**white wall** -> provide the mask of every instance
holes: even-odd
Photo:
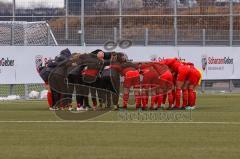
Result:
[[[192,62],[200,69],[203,71],[203,79],[240,79],[240,71],[237,69],[240,68],[240,47],[158,47],[154,46],[152,47],[132,47],[126,50],[116,49],[116,51],[121,51],[126,53],[129,57],[135,61],[144,61],[157,60],[165,58],[175,57],[179,57],[184,60]],[[35,60],[37,56],[41,56],[42,60],[46,59],[53,58],[62,50],[67,47],[41,46],[37,47],[33,46],[28,47],[18,46],[0,46],[0,84],[14,84],[37,83],[43,83],[36,71],[35,66]],[[73,52],[90,52],[100,47],[70,47],[69,49]],[[201,60],[206,59],[207,63],[205,71],[203,69],[203,65]],[[1,59],[8,59],[8,63],[4,64],[4,60]]]

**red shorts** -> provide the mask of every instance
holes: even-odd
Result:
[[[152,88],[157,87],[159,82],[158,77],[158,73],[153,71],[149,71],[149,72],[143,74],[143,78],[142,85],[143,88]]]
[[[167,71],[161,75],[160,79],[163,80],[171,82],[173,82],[173,75],[172,74],[169,70]]]
[[[195,68],[191,68],[190,71],[189,75],[188,80],[190,84],[195,86],[198,85],[199,82],[201,78],[201,73]]]
[[[182,82],[186,81],[190,72],[190,67],[185,65],[183,65],[179,67],[178,70],[177,77],[177,81],[181,81]]]
[[[167,71],[160,76],[159,81],[159,87],[162,92],[163,90],[163,93],[167,93],[169,90],[173,89],[174,84],[173,81],[173,76],[172,74],[169,70]]]
[[[138,71],[128,71],[125,76],[124,78],[123,87],[126,88],[132,88],[130,87],[139,88],[140,86],[140,76]]]

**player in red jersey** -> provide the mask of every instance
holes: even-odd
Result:
[[[142,108],[144,111],[147,107],[148,101],[148,96],[151,95],[151,105],[150,109],[153,110],[155,109],[155,102],[157,99],[157,91],[159,83],[158,76],[159,78],[159,75],[157,71],[153,68],[152,63],[147,62],[149,63],[138,63],[139,71],[143,76],[142,82],[141,84],[142,92],[141,96],[142,100]]]
[[[46,80],[44,82],[45,88],[46,88],[48,92],[47,93],[47,98],[49,109],[51,109],[53,107],[52,94],[50,87],[49,88],[47,77]],[[38,70],[41,77],[43,77],[44,74],[46,74],[46,67],[42,68],[44,69]]]
[[[171,70],[177,74],[176,85],[175,102],[174,110],[175,109],[180,109],[180,102],[182,94],[183,94],[183,103],[182,108],[185,108],[187,104],[185,104],[185,100],[186,102],[188,98],[188,89],[184,87],[184,84],[188,77],[190,71],[190,67],[188,65],[184,65],[181,61],[176,58],[171,58],[173,59],[166,59],[160,62],[160,64],[164,64],[168,66]]]
[[[159,83],[158,95],[157,100],[158,109],[161,108],[161,107],[163,100],[164,95],[168,96],[169,108],[172,108],[173,102],[173,96],[172,91],[174,87],[173,82],[173,76],[171,72],[167,66],[159,63],[157,62],[153,62],[152,64],[154,68],[158,73],[159,75],[158,79]]]
[[[123,95],[123,109],[126,109],[128,104],[130,88],[134,87],[134,91],[136,108],[137,109],[141,107],[141,103],[140,86],[140,75],[137,69],[136,65],[129,61],[128,60],[126,55],[122,53],[116,53],[116,55],[112,57],[114,59],[110,65],[111,69],[115,69],[118,73],[119,72],[122,77],[124,77],[123,88],[124,86]]]
[[[193,63],[185,63],[186,66],[187,64],[190,68],[190,72],[187,80],[186,83],[188,90],[188,100],[186,101],[188,106],[186,109],[193,109],[195,108],[196,100],[196,90],[199,85],[200,85],[202,76],[201,72],[195,67]]]

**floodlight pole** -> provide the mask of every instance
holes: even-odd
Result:
[[[84,0],[81,0],[81,45],[84,46],[85,44],[85,37],[84,22],[84,15],[85,17],[84,12],[84,8],[85,10],[84,4]]]
[[[15,21],[15,18],[16,14],[15,16],[16,12],[15,14],[16,6],[16,0],[13,0],[12,4],[13,2],[12,7],[12,21]]]
[[[229,45],[232,46],[233,44],[233,0],[231,0],[229,1],[230,5],[230,8],[229,6],[230,12],[229,10],[230,14],[229,21],[230,22],[229,27]]]
[[[14,28],[15,15],[16,5],[16,1],[14,0],[12,2],[12,19],[11,32],[11,45],[14,45],[14,32],[15,26]]]
[[[69,29],[68,22],[69,8],[69,0],[65,0],[65,40],[68,40],[69,36]]]
[[[206,30],[204,28],[202,31],[202,36],[203,40],[202,38],[203,42],[202,40],[203,43],[203,46],[206,46]]]
[[[113,32],[113,37],[114,43],[117,43],[117,27],[114,27]]]
[[[123,39],[122,38],[122,0],[119,0],[119,40]]]
[[[149,29],[147,28],[145,28],[145,46],[147,46],[149,41]]]
[[[179,45],[178,44],[178,35],[177,20],[177,0],[174,0],[174,32],[175,38],[174,36],[175,46]]]

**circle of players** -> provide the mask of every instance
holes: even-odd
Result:
[[[109,107],[114,106],[117,110],[119,107],[119,101],[121,81],[121,76],[123,80],[122,103],[122,109],[127,109],[131,88],[133,89],[136,109],[151,110],[162,109],[167,99],[168,105],[167,109],[195,109],[196,99],[196,90],[201,81],[201,72],[195,67],[193,63],[183,62],[176,58],[165,59],[161,61],[153,62],[134,62],[128,59],[126,54],[118,52],[104,52],[101,50],[96,50],[90,53],[86,53],[82,54],[78,53],[71,53],[69,49],[65,49],[57,56],[53,60],[49,60],[44,64],[40,61],[36,61],[37,69],[40,76],[44,81],[48,91],[47,97],[50,110],[68,109],[72,111],[72,98],[75,91],[77,106],[76,111],[82,111],[90,109],[95,110],[104,106]],[[89,94],[91,94],[92,108],[89,103]]]

